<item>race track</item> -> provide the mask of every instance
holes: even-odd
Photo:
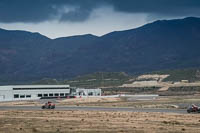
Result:
[[[132,108],[128,107],[130,108],[124,107],[92,107],[70,106],[58,106],[53,110],[72,110],[89,111],[119,111],[136,112],[153,112],[170,113],[174,113],[185,114],[187,113],[186,110],[182,109],[164,109],[142,108]],[[0,110],[42,110],[41,107],[37,106],[0,106]],[[44,109],[47,110],[49,109]]]

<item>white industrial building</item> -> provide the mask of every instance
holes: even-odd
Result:
[[[34,100],[44,98],[62,98],[72,96],[82,96],[82,95],[86,96],[90,95],[94,96],[98,96],[101,95],[101,89],[86,89],[70,88],[70,86],[68,85],[11,85],[9,86],[0,86],[0,101],[7,101],[26,100]]]
[[[72,95],[79,96],[101,96],[101,89],[90,89],[78,88],[74,88],[76,89],[72,89]]]

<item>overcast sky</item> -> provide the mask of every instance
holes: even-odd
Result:
[[[25,30],[27,31],[38,32],[51,38],[84,34],[88,34],[88,33],[100,36],[109,32],[130,29],[138,27],[150,22],[160,19],[170,19],[188,17],[188,16],[199,17],[200,15],[200,0],[0,0],[0,28],[12,30]]]

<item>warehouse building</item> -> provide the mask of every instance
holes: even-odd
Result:
[[[15,85],[11,86],[0,86],[0,101],[7,101],[26,100],[34,100],[44,98],[42,99],[49,98],[63,98],[71,96],[83,96],[81,95],[87,96],[92,94],[94,96],[101,95],[101,89],[86,89],[70,88],[70,86],[68,85]]]

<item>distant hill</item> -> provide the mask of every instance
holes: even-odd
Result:
[[[119,72],[98,72],[90,74],[79,76],[78,76],[69,80],[61,80],[59,81],[55,79],[46,79],[48,78],[42,79],[31,83],[34,84],[68,84],[73,87],[89,88],[106,87],[114,87],[119,86],[123,84],[128,82],[132,77],[126,74],[127,73]]]
[[[116,31],[99,37],[91,35],[91,34],[59,38],[55,39],[50,39],[38,33],[34,33],[23,31],[12,31],[0,29],[0,84],[10,84],[36,80],[47,78],[66,79],[78,76],[101,71],[106,72],[125,72],[129,74],[133,74],[168,69],[178,69],[185,68],[200,67],[200,18],[189,17],[184,19],[166,20],[161,20],[150,23],[138,28],[124,31]]]
[[[165,70],[152,72],[149,74],[166,74],[171,75],[163,80],[164,82],[167,81],[180,82],[182,80],[188,80],[189,82],[193,82],[200,81],[200,68],[191,68],[187,69],[181,69]]]

